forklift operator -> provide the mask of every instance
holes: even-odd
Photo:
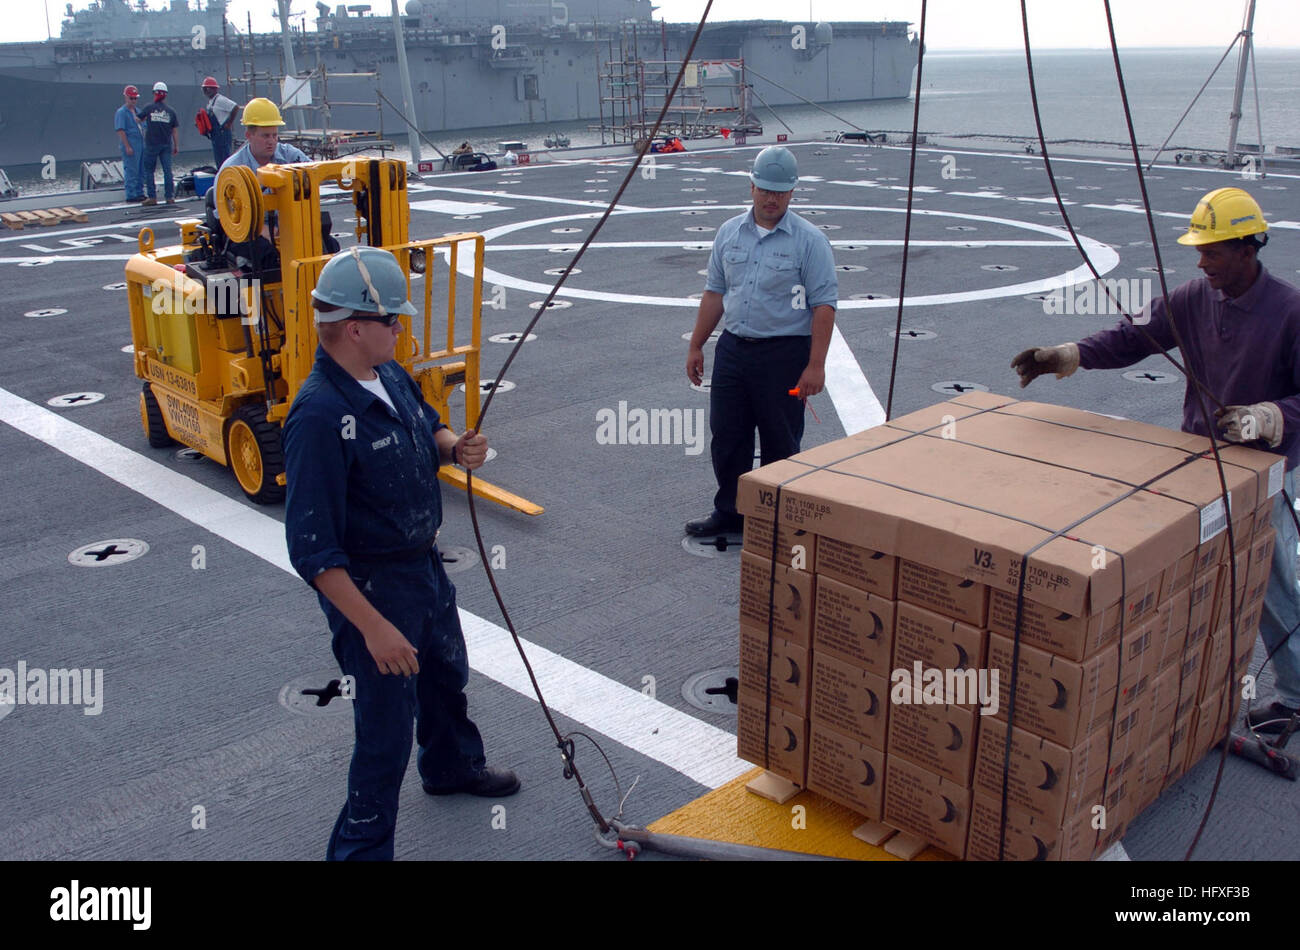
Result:
[[[327,860],[392,860],[400,788],[410,758],[414,717],[418,771],[427,794],[513,795],[521,785],[512,770],[487,768],[480,732],[467,713],[468,660],[454,593],[434,541],[442,519],[438,467],[449,462],[476,470],[486,459],[487,439],[471,430],[456,436],[423,399],[420,387],[393,357],[400,330],[398,314],[413,315],[404,273],[393,254],[380,248],[354,247],[328,261],[312,294],[320,343],[314,368],[293,402],[283,433],[287,481],[286,534],[292,566],[316,591],[333,636],[332,647],[343,673],[354,681],[355,746],[348,776],[348,794],[328,843]]]
[[[278,142],[278,128],[285,124],[278,107],[267,98],[253,98],[244,108],[242,119],[245,130],[246,143],[224,162],[218,172],[233,165],[243,165],[254,170],[266,164],[289,164],[310,161],[310,157],[295,146]],[[257,244],[260,259],[271,252],[278,237],[274,222],[268,219],[263,225]],[[233,246],[237,254],[249,258],[253,257],[251,244]],[[219,206],[214,203],[214,216],[220,221]]]

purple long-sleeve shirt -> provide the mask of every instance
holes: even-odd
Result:
[[[1300,290],[1268,273],[1262,266],[1255,282],[1244,294],[1233,299],[1212,288],[1205,278],[1195,279],[1175,289],[1169,295],[1179,334],[1185,344],[1185,364],[1225,406],[1272,402],[1279,406],[1285,422],[1280,446],[1271,450],[1262,440],[1251,445],[1287,456],[1288,471],[1300,462]],[[1123,319],[1115,328],[1097,333],[1079,342],[1080,365],[1086,369],[1126,367],[1152,354],[1176,347],[1163,297],[1151,302],[1149,323],[1145,327],[1153,340]],[[1193,386],[1189,383],[1185,392],[1183,430],[1207,436]],[[1217,408],[1207,399],[1210,414]]]

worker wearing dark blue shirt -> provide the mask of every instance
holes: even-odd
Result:
[[[161,162],[163,168],[166,204],[175,204],[175,191],[171,157],[179,152],[178,119],[175,112],[165,102],[168,90],[165,83],[160,81],[153,85],[154,102],[138,112],[138,116],[144,125],[144,138],[145,148],[142,171],[147,196],[141,205],[157,205],[157,195],[154,174],[157,164]]]
[[[327,847],[327,860],[391,859],[399,793],[410,755],[414,718],[420,778],[429,794],[510,795],[520,787],[513,771],[486,768],[482,738],[467,712],[468,661],[454,593],[434,544],[442,516],[437,470],[444,461],[475,469],[486,459],[487,439],[469,430],[457,438],[423,399],[418,385],[392,357],[400,329],[398,315],[416,313],[406,296],[406,278],[391,253],[361,246],[330,260],[313,292],[320,345],[315,366],[294,400],[283,434],[287,478],[286,529],[289,554],[295,570],[316,589],[333,637],[332,648],[344,674],[351,678],[356,736],[346,798]]]

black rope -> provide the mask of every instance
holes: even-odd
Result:
[[[922,0],[918,38],[916,93],[914,103],[909,164],[909,176],[898,302],[893,351],[885,412],[886,422],[891,418],[901,334],[913,212],[913,203],[921,94],[927,2]]]
[[[476,419],[470,428],[481,433],[484,420],[502,381],[529,335],[548,308],[565,281],[614,210],[657,134],[678,89],[710,13],[713,0],[708,0],[672,86],[668,93],[650,134],[643,143],[626,175],[601,216],[556,281],[551,290],[510,351],[495,379]],[[546,702],[494,576],[478,520],[473,488],[473,472],[466,469],[466,492],[470,517],[480,558],[495,600],[522,661],[544,715],[553,733],[564,764],[564,777],[576,780],[581,796],[601,833],[608,833],[610,826],[595,804],[577,768],[572,740],[563,737]]]

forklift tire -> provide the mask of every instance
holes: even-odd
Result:
[[[168,448],[176,443],[168,433],[159,405],[152,391],[151,384],[146,381],[143,385],[140,404],[142,422],[149,445],[154,448]]]
[[[226,450],[229,466],[244,493],[254,503],[266,505],[283,502],[286,492],[285,487],[277,483],[276,478],[285,470],[280,428],[266,420],[266,407],[260,404],[247,404],[236,409],[226,426]]]

